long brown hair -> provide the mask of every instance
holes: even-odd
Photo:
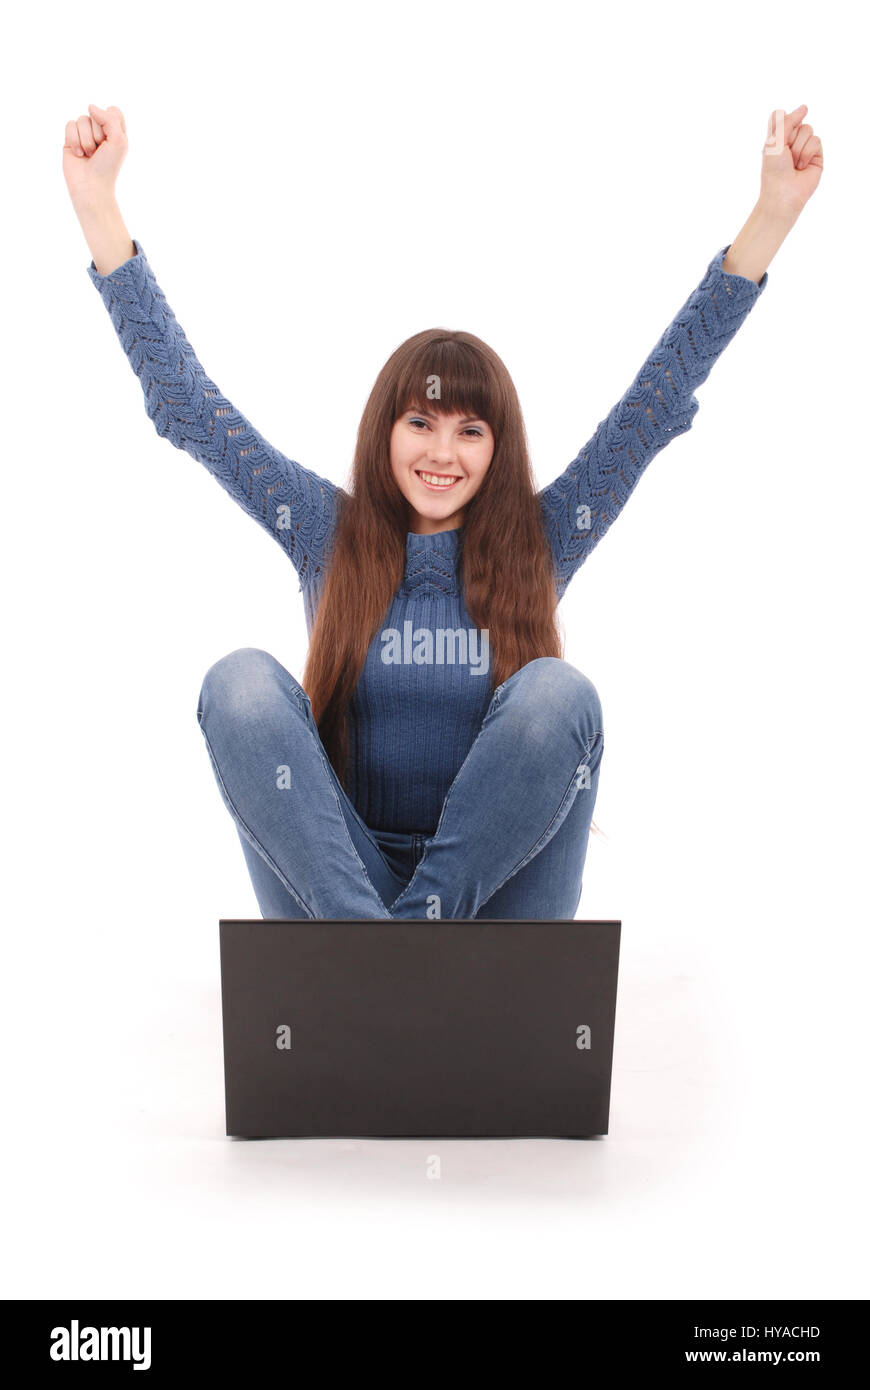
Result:
[[[303,679],[322,742],[338,777],[344,782],[348,759],[347,712],[371,643],[403,579],[411,510],[394,477],[389,459],[392,424],[410,408],[465,415],[487,421],[496,439],[493,455],[480,487],[464,510],[459,571],[467,610],[477,628],[489,631],[492,689],[534,658],[564,655],[556,616],[557,598],[552,557],[537,501],[523,418],[516,390],[504,363],[486,343],[468,332],[429,328],[409,338],[396,349],[380,371],[364,409],[358,432],[349,493],[340,494],[332,547],[311,637]]]

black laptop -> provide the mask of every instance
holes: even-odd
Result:
[[[621,921],[220,920],[220,941],[227,1135],[242,1137],[588,1137],[607,1134]]]

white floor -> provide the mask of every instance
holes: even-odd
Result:
[[[241,1141],[225,1137],[216,924],[203,919],[199,940],[157,933],[148,951],[131,948],[147,934],[134,909],[116,933],[107,923],[81,921],[48,960],[39,930],[28,939],[18,979],[5,978],[6,1117],[4,1297],[475,1298],[866,1298],[866,1083],[855,1061],[864,1024],[865,971],[849,971],[832,922],[827,950],[807,926],[795,927],[793,960],[783,962],[766,903],[733,919],[731,905],[710,907],[701,925],[678,899],[668,920],[670,935],[650,916],[656,887],[648,885],[625,905],[610,1135],[591,1141]],[[599,898],[606,893],[612,851],[592,848]],[[584,917],[610,914],[590,893]],[[433,1153],[441,1159],[441,1179],[427,1177]]]

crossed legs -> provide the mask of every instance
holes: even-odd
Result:
[[[589,679],[558,658],[541,658],[520,669],[495,691],[480,730],[444,801],[438,826],[409,880],[404,883],[384,857],[375,833],[364,824],[340,784],[322,746],[307,696],[296,680],[268,653],[247,647],[217,661],[204,678],[197,714],[221,794],[235,821],[263,916],[296,918],[513,919],[573,918],[578,902],[603,749],[602,715],[598,694]]]

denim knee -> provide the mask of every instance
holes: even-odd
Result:
[[[201,724],[207,712],[218,710],[224,718],[247,718],[261,706],[264,700],[273,697],[276,682],[282,671],[279,663],[267,652],[254,648],[242,648],[234,651],[215,662],[206,673],[201,688],[196,716]]]
[[[504,685],[499,703],[506,703],[508,690],[513,686],[516,702],[527,731],[538,727],[543,731],[553,727],[553,722],[578,719],[589,736],[603,733],[603,715],[601,701],[596,687],[588,677],[561,658],[545,657],[536,659],[521,668]]]

